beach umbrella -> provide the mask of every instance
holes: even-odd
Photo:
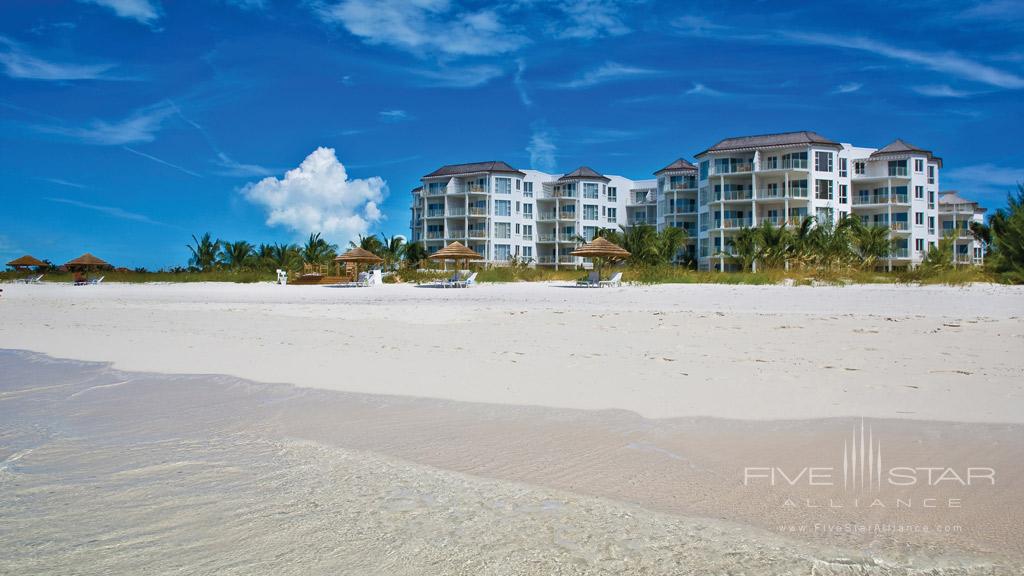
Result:
[[[81,256],[66,263],[64,266],[70,270],[79,269],[104,268],[113,268],[113,266],[105,261],[89,253],[86,253]]]
[[[621,247],[613,243],[602,237],[598,237],[587,243],[570,253],[571,256],[590,258],[595,259],[595,267],[599,278],[600,274],[601,262],[604,260],[612,261],[619,260],[623,260],[629,257],[630,253]]]
[[[355,265],[357,274],[358,274],[358,264],[378,264],[384,262],[383,258],[360,247],[356,247],[335,258],[336,262]]]
[[[16,269],[34,267],[47,267],[46,263],[29,255],[25,255],[7,263],[7,266]]]
[[[453,260],[457,262],[460,260],[466,261],[475,260],[481,260],[485,258],[474,250],[465,246],[459,242],[456,241],[430,255],[429,258],[435,260]]]

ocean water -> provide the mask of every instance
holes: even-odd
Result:
[[[911,566],[815,541],[800,541],[740,523],[662,513],[614,500],[446,470],[376,453],[284,435],[278,418],[301,418],[301,412],[275,410],[305,396],[299,388],[248,383],[234,378],[123,373],[101,364],[62,361],[24,352],[0,351],[0,574],[315,574],[390,575],[573,574],[928,575],[1021,574],[1018,566],[943,553],[941,562]]]

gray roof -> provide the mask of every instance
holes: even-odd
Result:
[[[601,180],[608,183],[611,180],[590,168],[585,166],[581,166],[575,170],[562,176],[558,180],[560,181],[586,179],[597,180]]]
[[[698,169],[693,164],[681,158],[679,158],[670,164],[659,170],[653,173],[656,175],[670,171],[695,171]]]
[[[977,204],[977,201],[968,200],[959,195],[957,191],[948,191],[940,192],[939,199],[939,204]]]
[[[770,147],[793,146],[816,144],[839,147],[840,144],[812,131],[799,131],[782,133],[725,138],[710,148],[698,154],[697,156],[710,152],[715,152]]]
[[[919,154],[927,156],[930,159],[937,161],[940,167],[942,166],[942,159],[933,155],[931,151],[918,147],[899,138],[884,147],[874,152],[869,156],[873,158],[892,154],[897,155]]]
[[[423,177],[425,178],[447,176],[453,176],[467,174],[490,172],[515,173],[525,176],[523,173],[504,162],[500,161],[487,161],[485,162],[479,162],[460,164],[446,165]]]

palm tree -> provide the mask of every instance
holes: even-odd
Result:
[[[189,260],[189,266],[204,272],[213,268],[217,262],[217,255],[220,248],[220,240],[215,241],[211,239],[211,235],[208,231],[201,238],[191,235],[195,245],[187,245],[192,255]]]
[[[404,237],[396,235],[388,237],[381,233],[382,247],[382,251],[380,255],[384,260],[385,269],[391,270],[395,268],[401,259],[406,247],[406,243]]]
[[[383,257],[381,253],[383,248],[383,246],[379,238],[375,235],[366,236],[360,235],[358,237],[358,243],[354,241],[350,241],[349,246],[353,248],[359,247],[372,253]]]
[[[243,241],[229,242],[220,241],[221,249],[218,258],[219,262],[224,266],[233,270],[240,270],[246,268],[251,265],[254,252],[253,246],[249,242],[242,240]]]
[[[886,259],[892,252],[893,245],[890,236],[890,228],[883,226],[867,226],[858,221],[851,228],[851,232],[853,247],[860,260],[861,267],[865,269],[872,269],[878,261]]]
[[[420,264],[427,256],[427,251],[424,245],[419,242],[414,242],[412,243],[406,244],[403,253],[404,259],[408,268],[417,268]]]
[[[855,218],[848,216],[833,223],[828,222],[815,224],[809,235],[811,258],[816,265],[827,270],[847,265],[854,257],[851,240],[852,230],[858,223]]]
[[[805,216],[801,221],[792,236],[791,257],[794,262],[801,267],[809,265],[813,259],[812,233],[815,227],[815,219],[811,216]]]
[[[311,233],[307,241],[301,248],[301,257],[304,262],[311,264],[329,264],[337,255],[337,245],[330,244],[322,238],[320,232],[316,233]]]
[[[270,246],[269,251],[265,258],[266,265],[270,268],[286,270],[292,270],[298,268],[302,260],[299,246],[292,244],[282,244],[278,243]]]
[[[679,251],[688,238],[688,233],[683,228],[672,226],[668,226],[658,233],[658,244],[660,256],[663,263],[670,263],[674,262]]]
[[[931,272],[944,270],[948,270],[954,268],[953,258],[954,254],[955,236],[955,231],[942,237],[937,244],[930,247],[920,265],[923,270]]]
[[[755,261],[760,257],[762,249],[762,245],[759,232],[756,228],[745,227],[737,231],[730,243],[733,248],[733,253],[729,255],[729,258],[740,267],[741,271],[751,270]]]
[[[777,227],[769,220],[763,220],[758,230],[761,247],[759,260],[766,269],[776,269],[784,267],[792,253],[795,244],[792,232],[787,227],[785,223]]]
[[[1004,274],[1007,280],[1016,283],[1024,283],[1024,184],[1018,184],[1017,194],[1009,193],[1007,201],[1007,208],[997,210],[990,220],[993,253],[990,261],[996,270]]]

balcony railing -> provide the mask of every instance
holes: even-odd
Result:
[[[532,220],[534,219],[534,215],[533,212],[524,212],[522,215],[523,219]]]
[[[890,257],[894,259],[905,259],[910,257],[909,249],[905,248],[894,249],[890,254]]]
[[[527,234],[525,233],[521,235],[522,240],[528,241],[532,241],[533,239],[533,234]]]
[[[577,216],[577,212],[560,211],[558,217],[559,219],[564,220],[576,220]]]
[[[734,229],[748,227],[752,225],[752,218],[728,218],[720,221],[716,220],[714,227],[717,229]]]
[[[442,187],[437,189],[427,189],[425,195],[428,196],[441,196],[446,194],[446,188]]]
[[[547,220],[556,220],[556,212],[552,211],[540,211],[537,219],[542,221]]]
[[[609,223],[616,223],[617,221],[617,217],[613,216],[608,216],[605,220]]]
[[[711,165],[711,175],[724,175],[740,173],[753,172],[753,166],[752,162],[744,162],[742,163],[738,163],[727,166]]]
[[[467,233],[469,238],[487,238],[487,230],[471,230]]]
[[[909,223],[910,222],[906,221],[895,220],[890,223],[890,228],[895,231],[905,231],[909,230]]]
[[[466,238],[466,234],[465,230],[449,230],[446,235],[447,238],[454,239],[462,239]]]
[[[852,205],[890,204],[905,204],[909,203],[909,198],[907,194],[871,194],[865,195],[857,194],[852,197]]]
[[[714,201],[721,201],[724,199],[725,201],[748,200],[752,199],[752,194],[751,190],[727,190],[725,191],[717,191],[713,193]]]
[[[568,255],[560,255],[558,258],[558,262],[561,264],[575,264],[576,260],[576,257]]]
[[[538,233],[538,242],[554,242],[556,239],[556,234],[552,233]]]
[[[570,234],[562,233],[558,235],[558,240],[561,242],[577,242],[577,234]]]
[[[764,188],[759,188],[756,195],[758,199],[774,199],[795,198],[807,198],[808,194],[808,189],[804,187],[791,187],[788,192],[781,187],[771,188],[766,187]]]
[[[487,216],[487,207],[470,207],[468,210],[468,214],[471,216]]]
[[[785,170],[807,170],[808,166],[808,161],[804,159],[799,160],[767,161],[762,161],[759,165],[759,171]]]
[[[445,234],[441,231],[429,231],[425,234],[427,239],[443,239]]]
[[[442,209],[431,209],[433,210],[428,210],[427,215],[427,217],[442,217],[445,215],[445,211]]]
[[[488,192],[487,187],[475,184],[468,184],[464,187],[464,191],[468,193],[484,193]]]
[[[654,221],[644,218],[634,218],[629,221],[629,226],[641,226],[654,225]]]
[[[460,217],[466,215],[466,208],[449,208],[447,215],[451,217]]]
[[[538,264],[553,264],[557,261],[555,256],[537,256],[536,260]]]

